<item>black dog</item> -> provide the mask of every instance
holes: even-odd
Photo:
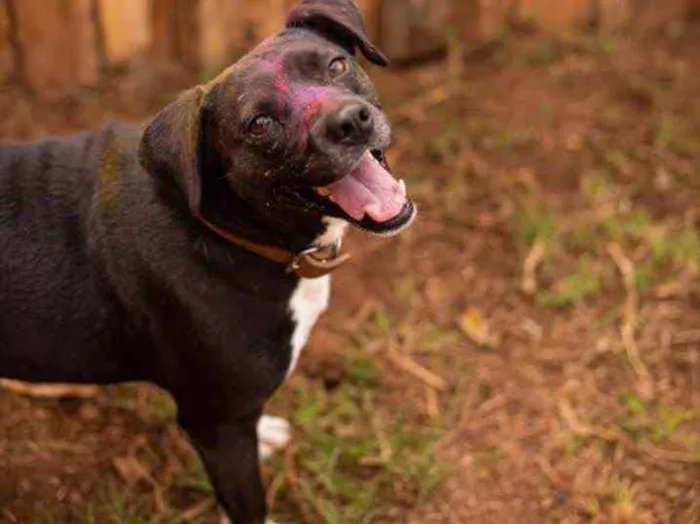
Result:
[[[258,426],[266,400],[291,372],[317,316],[327,307],[330,273],[347,259],[338,250],[347,223],[378,234],[394,234],[409,224],[416,213],[403,185],[391,176],[382,153],[389,143],[389,127],[371,82],[352,57],[357,47],[373,63],[387,66],[388,60],[368,41],[359,10],[351,0],[306,0],[290,14],[285,31],[265,42],[210,83],[185,92],[143,129],[112,123],[99,132],[34,144],[0,146],[0,376],[35,382],[103,383],[148,380],[171,392],[179,407],[179,422],[189,434],[206,465],[221,506],[235,524],[263,523],[267,513],[259,471]],[[268,445],[283,444],[288,437],[286,422],[262,417],[261,431]]]

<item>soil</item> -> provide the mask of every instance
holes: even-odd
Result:
[[[382,400],[388,406],[412,403],[425,424],[442,421],[436,459],[450,470],[444,481],[426,498],[409,497],[393,517],[362,522],[451,523],[609,522],[700,523],[700,292],[696,259],[653,266],[652,284],[637,296],[623,282],[614,254],[615,235],[599,247],[593,238],[582,246],[560,246],[542,260],[534,274],[536,290],[523,291],[522,281],[536,246],[520,226],[573,231],[584,217],[601,215],[609,202],[590,201],[584,188],[604,172],[616,206],[611,216],[616,219],[630,209],[646,213],[653,227],[681,227],[696,234],[700,228],[700,28],[692,26],[674,39],[616,40],[613,45],[595,40],[554,41],[522,36],[466,58],[462,71],[452,71],[441,62],[376,75],[396,128],[391,164],[404,175],[421,211],[415,227],[395,240],[377,240],[353,232],[348,243],[356,261],[336,276],[332,307],[317,328],[296,380],[322,382],[331,391],[348,376],[342,348],[381,310],[398,325],[387,340],[375,340],[367,354],[382,364]],[[114,386],[87,400],[34,400],[0,389],[0,522],[143,522],[122,515],[118,500],[128,490],[146,491],[154,516],[165,503],[192,510],[202,504],[201,522],[214,522],[206,491],[157,486],[187,467],[194,455],[169,416],[171,410],[149,386],[126,390]],[[194,79],[180,71],[136,72],[119,75],[108,86],[45,98],[33,97],[10,85],[0,92],[0,138],[18,140],[91,128],[108,119],[144,120]],[[601,278],[601,289],[555,308],[546,300],[582,262]],[[442,387],[390,359],[389,342],[397,346],[401,360],[437,376]],[[627,260],[641,267],[648,255],[642,243],[628,245],[619,240]],[[289,497],[280,508],[300,521],[316,522]],[[628,321],[634,324],[633,341],[643,364],[639,369],[622,334]],[[140,463],[158,460],[158,472],[138,470]],[[125,467],[119,458],[152,455]],[[114,500],[112,508],[91,506],[95,501]],[[441,343],[428,342],[433,329]]]

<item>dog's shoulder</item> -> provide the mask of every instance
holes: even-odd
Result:
[[[119,121],[112,121],[106,123],[103,127],[88,138],[89,142],[87,150],[89,168],[97,183],[100,188],[107,191],[125,178],[130,178],[138,168],[138,149],[143,131],[143,126]]]
[[[138,162],[138,150],[140,141],[142,137],[144,126],[140,124],[120,121],[108,121],[101,128],[85,137],[86,152],[90,161],[95,163],[93,167],[98,170],[102,168],[127,168]]]
[[[136,158],[138,146],[143,130],[143,125],[114,121],[106,123],[95,131],[86,131],[65,136],[47,136],[31,142],[11,141],[0,143],[0,175],[12,173],[16,176],[26,172],[38,172],[48,174],[56,170],[64,171],[68,169],[82,171],[90,170],[91,164],[99,163],[105,160]]]

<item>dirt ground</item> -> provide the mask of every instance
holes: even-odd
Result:
[[[296,434],[292,447],[264,467],[273,512],[280,522],[327,523],[700,523],[700,26],[692,25],[663,38],[553,40],[524,36],[512,37],[464,58],[376,75],[397,131],[391,160],[421,208],[415,228],[396,239],[379,241],[354,232],[348,244],[357,261],[335,277],[333,306],[317,328],[298,374],[276,395],[270,410],[291,419]],[[0,389],[0,523],[216,523],[210,487],[188,444],[174,424],[174,408],[168,397],[150,386],[113,386],[88,399],[33,399]],[[143,119],[193,81],[187,74],[129,72],[106,87],[38,101],[8,86],[0,94],[0,137],[13,140],[89,128],[108,118]]]

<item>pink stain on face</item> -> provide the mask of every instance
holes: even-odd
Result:
[[[297,131],[300,144],[304,149],[307,145],[310,131],[320,115],[325,111],[331,110],[337,91],[332,87],[320,85],[312,85],[291,81],[287,72],[283,58],[278,58],[273,61],[266,61],[265,68],[269,70],[276,95],[276,109],[279,115],[288,114],[292,124]]]
[[[300,85],[294,87],[291,98],[295,110],[302,111],[305,119],[314,117],[325,107],[330,105],[332,99],[329,88],[320,86],[304,86]]]
[[[289,85],[287,76],[285,70],[284,63],[282,60],[278,60],[273,66],[274,70],[274,84],[275,88],[280,95],[288,95],[289,91]]]
[[[331,110],[333,98],[331,90],[327,87],[319,86],[296,85],[291,93],[291,100],[293,107],[294,117],[300,124],[300,134],[299,138],[303,148],[307,147],[310,131],[322,113]]]

